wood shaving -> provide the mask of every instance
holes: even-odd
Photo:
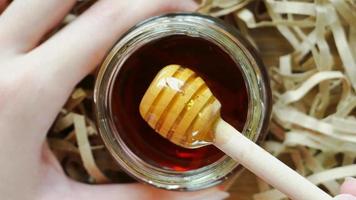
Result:
[[[356,144],[355,97],[356,61],[354,40],[356,35],[353,31],[356,27],[356,9],[351,6],[351,1],[336,0],[294,1],[287,1],[265,0],[266,11],[270,17],[269,20],[257,22],[255,18],[258,14],[249,8],[244,8],[233,13],[236,19],[243,21],[250,30],[265,26],[274,27],[279,31],[295,50],[288,52],[284,52],[283,56],[279,57],[279,66],[270,66],[274,103],[271,131],[277,138],[270,139],[265,144],[265,148],[277,155],[288,153],[296,170],[314,183],[323,186],[331,195],[336,195],[343,178],[350,176],[356,176],[355,164]],[[266,199],[270,200],[285,199],[284,195],[273,189],[267,190],[265,186],[259,186],[261,193],[256,194],[252,197],[257,200]],[[328,155],[333,158],[327,162],[322,159],[314,159],[319,155]],[[344,158],[341,160],[337,160],[338,155]],[[307,61],[309,67],[305,68]],[[277,127],[282,127],[283,131]]]
[[[76,114],[75,114],[73,118],[74,128],[75,126],[76,137],[78,145],[78,148],[85,168],[91,177],[98,183],[102,183],[109,182],[109,180],[100,170],[95,163],[94,157],[92,153],[92,150],[88,137],[87,129],[85,124],[85,120],[84,116]]]
[[[356,97],[355,93],[356,85],[356,2],[352,0],[236,0],[201,0],[199,10],[200,12],[225,19],[236,26],[241,32],[256,48],[260,49],[255,36],[249,33],[265,26],[278,31],[291,46],[291,50],[281,50],[279,57],[274,58],[280,62],[276,65],[267,66],[269,70],[273,96],[273,113],[269,136],[262,146],[277,157],[286,156],[290,158],[287,163],[312,182],[320,186],[332,195],[337,195],[340,185],[345,177],[356,176]],[[80,181],[98,183],[112,181],[116,182],[125,176],[113,161],[104,147],[97,133],[90,106],[92,88],[84,88],[79,85],[58,117],[48,136],[48,141],[69,176]],[[260,192],[253,195],[253,200],[273,200],[286,199],[285,195],[281,193],[257,178],[257,186]],[[70,15],[65,19],[64,23],[70,23],[80,13],[96,1],[83,1],[78,4]],[[261,52],[262,57],[269,52]],[[257,37],[264,37],[263,33]]]

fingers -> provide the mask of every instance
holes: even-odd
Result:
[[[82,16],[73,22],[46,42],[28,53],[21,55],[16,55],[15,62],[8,66],[4,67],[0,64],[0,69],[12,73],[4,73],[9,81],[7,81],[11,87],[7,87],[11,93],[17,91],[16,87],[25,92],[13,93],[17,100],[11,102],[11,106],[5,107],[9,114],[6,117],[3,122],[20,121],[27,122],[6,132],[25,137],[23,133],[25,133],[27,139],[21,140],[30,143],[34,148],[42,144],[45,139],[48,130],[56,116],[70,94],[76,83],[99,63],[105,54],[123,32],[140,20],[157,13],[180,8],[180,6],[173,5],[172,1],[160,0],[139,0],[133,1],[119,0],[100,0],[98,3]],[[18,4],[11,4],[9,9],[16,9],[15,5],[22,5],[21,2],[36,2],[38,6],[47,7],[47,9],[42,10],[40,14],[50,10],[58,2],[65,4],[70,0],[17,0]],[[15,38],[22,38],[22,42],[26,42],[25,37],[38,37],[31,29],[26,33],[14,33]],[[8,19],[4,20],[1,16],[0,21],[0,46],[3,46],[2,40],[6,42],[4,33],[10,30],[4,30],[3,26]],[[14,25],[11,30],[19,29]],[[46,25],[39,24],[43,29]],[[29,19],[33,24],[35,19]],[[141,1],[145,3],[135,4]],[[25,26],[25,22],[19,25]],[[51,23],[45,22],[48,26]],[[5,55],[0,53],[0,57]],[[13,12],[7,10],[4,12]],[[19,110],[22,112],[15,112]],[[5,36],[11,38],[11,36]]]
[[[221,200],[227,198],[229,194],[216,188],[212,188],[200,191],[192,192],[179,192],[169,191],[153,188],[153,187],[140,184],[127,184],[111,185],[93,186],[80,184],[76,184],[75,193],[79,195],[78,199],[83,199],[94,200],[99,199],[112,200],[123,199],[121,200],[130,199],[155,200],[157,199],[166,200],[202,200],[200,199],[209,200]]]
[[[11,3],[3,13],[1,16],[0,25],[0,41],[1,47],[0,51],[10,51],[16,53],[24,53],[36,46],[45,33],[58,24],[74,4],[76,0],[16,0]]]
[[[102,59],[109,49],[122,34],[139,21],[156,14],[173,11],[180,10],[194,9],[195,4],[191,0],[177,1],[154,0],[152,1],[141,0],[129,1],[105,0],[101,0],[76,20],[70,24],[63,30],[38,48],[32,53],[42,58],[46,54],[47,59],[57,61],[58,64],[47,69],[50,73],[54,73],[59,77],[71,79],[74,84],[78,82],[83,77],[93,69]]]
[[[341,191],[339,191],[343,194],[350,194],[354,196],[356,196],[356,179],[354,178],[348,177],[350,178],[346,178],[344,183],[343,183],[341,187]]]

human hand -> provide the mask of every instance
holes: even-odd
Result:
[[[221,199],[226,197],[227,193],[214,188],[200,192],[188,193],[171,192],[163,191],[139,184],[106,185],[96,186],[87,185],[75,182],[67,178],[63,172],[58,162],[46,145],[46,134],[58,113],[76,84],[99,64],[106,53],[118,38],[130,27],[141,20],[160,13],[181,10],[193,10],[196,6],[192,0],[171,1],[163,0],[102,0],[84,13],[77,19],[50,38],[40,44],[45,34],[58,25],[74,4],[76,0],[16,0],[7,6],[6,0],[0,0],[0,12],[5,9],[0,18],[0,161],[1,165],[0,176],[0,189],[1,199],[8,200],[58,200],[103,199],[107,200],[120,199],[188,199]]]
[[[334,199],[337,200],[356,200],[356,179],[352,178],[347,178],[343,184],[342,185],[340,191],[341,194],[335,197]]]

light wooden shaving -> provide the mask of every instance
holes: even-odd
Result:
[[[94,158],[94,151],[102,150],[104,146],[100,141],[99,144],[91,144],[91,137],[98,137],[97,130],[93,121],[89,116],[85,116],[85,110],[89,110],[84,105],[84,100],[90,98],[90,93],[81,88],[77,88],[73,92],[70,98],[55,123],[48,138],[48,143],[59,159],[62,163],[68,175],[78,180],[93,183],[105,183],[110,182],[110,179],[103,173],[102,169],[110,169],[106,165],[110,162],[100,160],[100,163],[106,162],[107,164],[99,164],[103,168],[99,169],[97,161],[101,159]],[[85,173],[83,174],[84,169],[89,177],[84,178]],[[65,134],[65,136],[61,136],[61,134]],[[82,168],[76,166],[83,166]]]
[[[276,58],[280,63],[275,66],[267,66],[269,70],[273,96],[273,115],[270,127],[270,134],[263,146],[274,155],[278,157],[287,156],[291,162],[289,164],[315,184],[322,186],[332,195],[337,195],[341,183],[345,177],[356,176],[356,97],[355,93],[356,85],[356,2],[351,0],[213,0],[202,0],[198,11],[214,16],[232,19],[243,35],[259,50],[259,46],[251,32],[262,27],[267,27],[277,30],[292,47],[291,51],[281,51],[281,56]],[[105,182],[109,180],[103,172],[107,169],[121,171],[115,168],[115,162],[108,162],[110,157],[108,152],[102,152],[101,156],[94,158],[93,153],[101,151],[103,147],[98,137],[91,111],[82,102],[91,98],[91,92],[78,87],[59,116],[49,136],[49,143],[60,159],[68,175],[75,179],[83,181],[83,169],[89,175],[89,179],[98,182]],[[259,179],[257,181],[260,192],[252,196],[254,200],[271,200],[286,199],[284,195]],[[83,2],[95,2],[91,0],[82,2],[73,13],[66,18],[65,23],[70,23],[87,6]],[[78,155],[82,158],[84,169],[76,166],[81,163]],[[262,56],[269,52],[261,52]],[[263,33],[257,37],[264,37]]]
[[[91,146],[88,137],[87,129],[85,124],[85,120],[84,116],[76,114],[75,114],[73,118],[73,122],[75,127],[76,135],[78,146],[83,163],[84,166],[87,171],[94,179],[97,183],[102,183],[109,182],[109,180],[100,170],[95,163],[95,161],[92,152]]]
[[[355,0],[296,0],[290,1],[280,0],[265,0],[264,3],[269,19],[259,20],[255,17],[261,15],[254,7],[253,1],[248,7],[243,7],[231,12],[243,34],[258,48],[253,38],[249,33],[251,29],[256,29],[262,27],[272,27],[277,29],[293,48],[292,52],[286,52],[280,57],[278,66],[269,66],[273,92],[274,103],[272,124],[270,129],[275,138],[269,139],[263,146],[275,155],[289,154],[296,171],[306,176],[315,184],[323,185],[330,194],[336,195],[343,178],[349,176],[356,176],[355,162],[356,148],[356,123],[355,112],[356,102],[355,98],[356,78],[356,15]],[[255,200],[271,200],[284,199],[285,196],[258,180],[258,186],[261,192],[253,196]],[[201,8],[205,8],[204,12],[219,8],[228,7],[218,12],[225,14],[241,1],[231,1],[220,6],[208,1],[203,1]],[[209,13],[216,16],[216,12]]]

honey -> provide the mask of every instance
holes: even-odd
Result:
[[[188,67],[193,70],[204,79],[209,87],[222,104],[222,108],[221,112],[222,118],[239,130],[242,131],[246,120],[248,108],[248,94],[242,74],[234,60],[221,48],[215,44],[205,39],[181,35],[173,35],[155,40],[148,43],[136,50],[124,63],[115,80],[112,92],[112,113],[116,127],[122,139],[131,151],[146,162],[159,168],[177,171],[187,171],[197,169],[213,163],[220,159],[224,154],[212,145],[195,149],[186,149],[173,144],[156,133],[142,118],[139,113],[139,105],[142,98],[149,85],[160,69],[165,66],[171,64],[177,64]]]

